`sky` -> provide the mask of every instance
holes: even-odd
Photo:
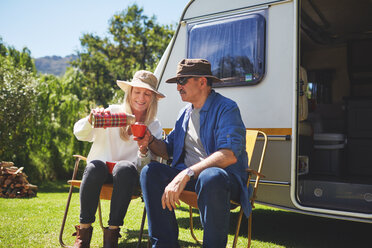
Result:
[[[190,0],[0,0],[0,36],[5,45],[21,50],[26,46],[31,52],[31,57],[36,58],[55,55],[60,56],[65,56],[76,53],[81,48],[79,39],[83,33],[93,33],[101,37],[108,37],[109,20],[112,16],[126,9],[129,5],[136,4],[144,9],[144,15],[150,17],[154,15],[157,19],[158,23],[163,25],[170,24],[177,24],[184,8]]]

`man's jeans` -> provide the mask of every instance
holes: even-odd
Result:
[[[218,248],[226,248],[227,236],[229,228],[230,206],[230,199],[239,201],[240,189],[238,182],[233,175],[229,175],[225,170],[216,167],[212,167],[203,171],[196,180],[189,181],[185,189],[196,192],[198,196],[198,204],[200,216],[204,231],[203,243],[203,247]],[[165,188],[181,170],[157,162],[153,162],[142,169],[140,177],[141,186],[148,217],[149,234],[153,247],[179,247],[178,240],[178,227],[174,211],[169,211],[168,208],[163,209],[161,203],[161,198]]]
[[[138,186],[139,182],[138,183],[139,178],[138,173],[133,163],[126,161],[121,161],[116,164],[111,175],[108,171],[106,164],[102,161],[98,160],[94,160],[87,165],[85,169],[80,190],[80,203],[81,207],[80,214],[80,223],[86,224],[87,223],[93,223],[95,220],[95,215],[98,205],[99,197],[102,186],[105,183],[113,183],[113,188],[108,225],[117,226],[123,226],[123,220],[127,211],[131,198]]]

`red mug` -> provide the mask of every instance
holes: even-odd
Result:
[[[114,168],[114,166],[117,164],[114,162],[110,162],[106,161],[106,165],[108,168],[110,174],[112,174],[112,172]]]
[[[136,123],[131,125],[131,129],[133,136],[140,138],[142,138],[145,134],[147,127],[145,124],[136,122]]]

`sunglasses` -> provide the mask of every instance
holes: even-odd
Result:
[[[189,79],[192,77],[181,77],[183,78],[178,78],[176,79],[176,83],[182,86],[185,86],[183,85],[187,84],[188,80]]]

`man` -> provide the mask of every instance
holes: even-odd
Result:
[[[177,83],[177,88],[183,101],[190,103],[181,111],[174,128],[165,140],[157,140],[148,130],[143,139],[137,142],[142,150],[148,147],[153,153],[166,159],[172,158],[172,165],[168,166],[157,162],[153,162],[143,168],[140,177],[141,185],[148,216],[149,234],[153,247],[179,247],[178,240],[178,227],[174,211],[176,204],[180,205],[179,196],[184,189],[193,191],[197,193],[201,221],[204,229],[203,246],[216,248],[221,247],[226,247],[229,225],[230,205],[230,199],[241,202],[245,213],[248,217],[251,210],[248,202],[247,177],[247,155],[245,149],[245,127],[242,121],[237,103],[215,92],[212,88],[212,83],[222,81],[212,75],[210,62],[203,59],[184,59],[178,65],[176,77],[167,80],[166,83]]]

